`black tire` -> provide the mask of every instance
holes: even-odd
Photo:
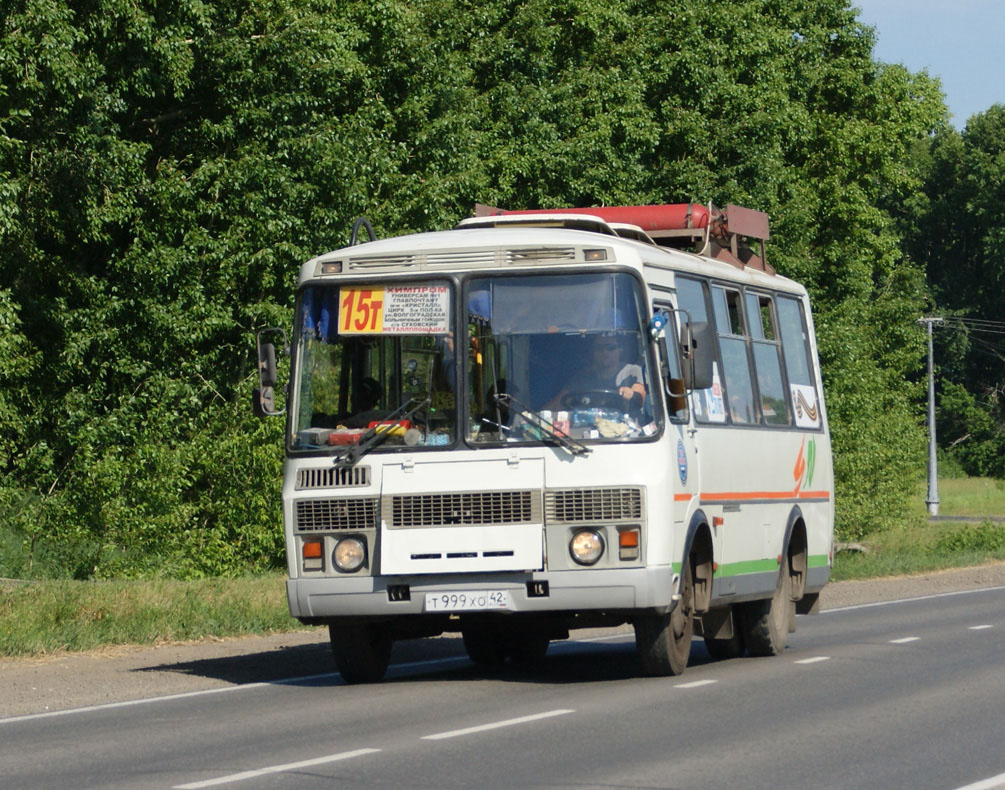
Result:
[[[341,626],[329,625],[330,640],[335,663],[344,681],[351,684],[377,682],[383,679],[388,667],[392,643],[388,627],[382,624],[363,624],[359,625]]]
[[[734,609],[733,616],[733,635],[728,638],[714,638],[704,635],[704,641],[708,654],[713,660],[727,660],[737,658],[743,655],[746,649],[738,615]]]
[[[498,668],[504,663],[507,656],[507,643],[502,629],[483,625],[466,627],[462,631],[463,642],[467,653],[472,662],[480,666],[488,668]]]
[[[794,614],[794,603],[791,598],[791,580],[787,556],[781,566],[775,592],[771,599],[742,604],[737,607],[744,641],[751,656],[765,657],[779,655],[785,650],[790,621]]]
[[[524,667],[530,667],[541,663],[545,658],[550,645],[550,638],[544,631],[516,629],[509,637],[506,651],[513,664]]]
[[[681,583],[681,599],[670,614],[644,615],[636,619],[634,625],[636,640],[636,647],[644,674],[655,676],[681,675],[685,670],[689,659],[694,625],[694,592],[690,562],[685,564]]]

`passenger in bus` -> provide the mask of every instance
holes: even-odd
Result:
[[[587,363],[545,406],[549,409],[565,409],[591,405],[620,408],[629,413],[640,414],[644,406],[647,395],[641,366],[631,361],[625,340],[615,335],[606,333],[589,337],[590,347]]]

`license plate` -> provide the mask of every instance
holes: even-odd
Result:
[[[510,591],[472,590],[460,592],[427,593],[425,597],[425,610],[442,612],[453,611],[502,610],[510,609],[512,605]]]

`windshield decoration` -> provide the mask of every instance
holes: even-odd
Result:
[[[630,440],[656,434],[660,424],[647,353],[648,319],[643,324],[640,286],[631,275],[618,273],[485,277],[471,280],[468,287],[468,375],[469,391],[468,440],[477,443],[545,442],[558,445],[577,455],[586,451],[583,440]]]

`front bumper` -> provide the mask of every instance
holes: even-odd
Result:
[[[384,617],[403,615],[425,615],[425,597],[427,593],[451,593],[475,590],[505,590],[511,594],[512,612],[569,613],[593,611],[668,610],[676,587],[676,578],[670,565],[645,568],[560,571],[528,573],[480,574],[475,578],[466,575],[462,581],[455,576],[368,577],[293,579],[287,580],[287,592],[291,616],[298,618]],[[548,596],[530,596],[527,582],[547,582]],[[408,586],[409,600],[390,600],[389,587],[399,589],[404,585]]]

